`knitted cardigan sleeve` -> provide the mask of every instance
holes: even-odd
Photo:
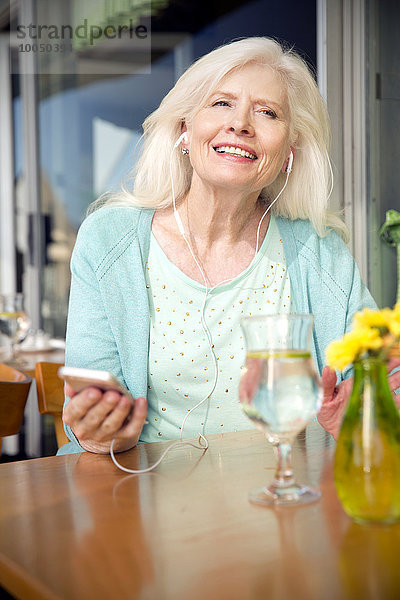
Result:
[[[130,390],[134,397],[147,394],[147,365],[149,317],[144,277],[144,264],[147,258],[152,212],[124,207],[105,207],[90,215],[83,223],[79,231],[71,261],[71,282],[66,341],[66,365],[111,371]],[[73,446],[63,448],[60,454],[83,451],[70,427],[66,427],[66,432]],[[66,396],[65,405],[70,400]]]
[[[376,304],[361,278],[359,270],[349,250],[340,237],[333,230],[324,237],[319,237],[309,221],[302,220],[290,221],[283,219],[277,219],[284,245],[286,260],[289,272],[294,303],[297,312],[314,314],[314,357],[321,373],[325,362],[326,347],[331,341],[339,338],[350,329],[355,312],[365,307],[375,308]],[[349,369],[342,374],[338,378],[349,376]]]

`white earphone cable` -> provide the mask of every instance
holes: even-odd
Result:
[[[187,412],[182,422],[181,428],[180,439],[168,446],[161,456],[154,464],[147,468],[138,470],[129,469],[119,464],[115,457],[114,450],[114,445],[115,439],[112,440],[110,448],[110,454],[113,461],[116,466],[123,471],[133,474],[140,474],[150,472],[159,465],[170,450],[178,446],[191,446],[197,449],[206,450],[209,446],[207,439],[202,433],[199,433],[199,445],[183,440],[183,432],[186,421],[191,413],[204,403],[213,393],[217,384],[218,372],[217,360],[214,351],[211,334],[207,326],[204,313],[207,300],[210,294],[216,287],[229,282],[234,278],[227,279],[210,288],[208,286],[207,280],[202,268],[194,253],[184,230],[183,224],[176,206],[175,190],[174,185],[172,167],[173,152],[184,138],[186,134],[182,134],[175,144],[171,153],[170,161],[169,165],[170,169],[172,200],[174,215],[178,228],[203,279],[205,288],[205,292],[201,310],[201,315],[200,322],[208,343],[214,367],[214,376],[212,385],[210,390],[205,397]],[[291,156],[286,173],[286,178],[283,186],[278,194],[275,198],[269,205],[263,214],[259,222],[257,230],[255,254],[251,262],[255,261],[258,251],[260,230],[262,222],[267,214],[283,192],[286,187],[292,168],[293,156],[291,152]]]

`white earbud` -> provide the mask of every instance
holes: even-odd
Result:
[[[187,133],[185,132],[181,134],[181,135],[175,143],[173,147],[173,149],[177,148],[182,141],[184,141],[186,144],[188,141]]]
[[[289,156],[288,163],[286,170],[287,173],[291,173],[292,169],[292,168],[294,157],[293,151],[291,151]]]

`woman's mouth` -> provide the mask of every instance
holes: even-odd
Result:
[[[216,152],[222,154],[227,154],[240,157],[246,158],[252,160],[256,160],[258,156],[248,151],[236,146],[229,146],[225,145],[223,146],[218,146],[212,147]]]

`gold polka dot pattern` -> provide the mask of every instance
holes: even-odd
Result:
[[[165,439],[177,439],[185,414],[210,393],[215,371],[210,348],[201,325],[201,308],[204,298],[204,286],[190,279],[169,261],[152,235],[146,274],[146,281],[150,310],[150,334],[148,374],[148,422],[140,438],[144,441],[154,441],[161,436]],[[204,315],[207,326],[212,334],[212,345],[218,367],[218,377],[215,389],[209,398],[187,418],[184,428],[184,437],[195,437],[200,432],[207,434],[228,431],[251,428],[251,424],[240,408],[238,398],[238,388],[241,369],[245,361],[245,349],[240,320],[245,316],[291,311],[290,284],[287,272],[282,242],[274,218],[271,219],[267,235],[256,258],[248,268],[231,282],[218,287],[212,291],[205,306]]]

